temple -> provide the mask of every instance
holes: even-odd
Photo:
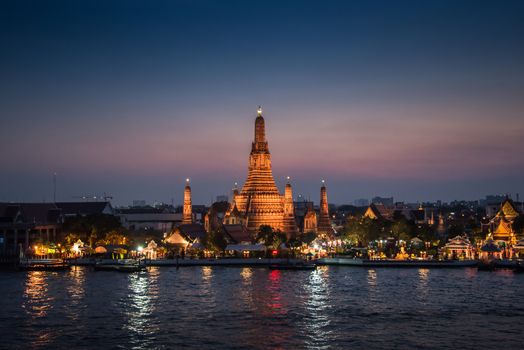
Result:
[[[265,121],[262,115],[262,110],[259,106],[255,120],[254,137],[249,158],[247,179],[240,192],[235,184],[232,199],[223,219],[223,225],[241,225],[252,235],[256,234],[262,225],[269,225],[275,230],[283,231],[289,238],[298,235],[297,219],[295,215],[295,204],[293,200],[293,192],[289,176],[287,180],[283,196],[279,191],[273,178],[271,160],[265,129]],[[306,227],[302,231],[312,231],[327,235],[333,232],[329,215],[326,188],[323,182],[321,190],[320,212],[318,221],[319,225],[317,230],[316,214],[311,207]]]
[[[507,198],[501,205],[501,206],[495,217],[491,219],[490,224],[490,232],[489,236],[496,242],[502,243],[504,245],[513,245],[517,243],[517,238],[516,233],[513,228],[513,223],[520,213],[514,203],[511,199]]]
[[[193,223],[192,210],[191,189],[190,185],[189,184],[189,179],[190,178],[186,179],[186,185],[184,191],[183,215],[182,224],[189,224]]]

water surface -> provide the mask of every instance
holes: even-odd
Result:
[[[490,348],[522,349],[524,342],[524,274],[515,274],[510,271],[485,272],[474,269],[370,269],[355,267],[323,267],[315,271],[273,271],[261,268],[196,267],[180,268],[151,268],[146,272],[131,274],[112,272],[96,272],[84,267],[77,267],[65,272],[0,272],[0,312],[1,347],[37,349],[41,348],[166,349],[178,348],[247,349],[482,349]]]

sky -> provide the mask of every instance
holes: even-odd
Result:
[[[0,1],[0,201],[53,201],[53,176],[56,172],[56,200],[69,201],[84,195],[112,194],[115,205],[126,205],[135,199],[181,204],[185,177],[190,177],[194,204],[210,204],[218,194],[229,194],[234,182],[245,181],[257,105],[263,108],[275,179],[282,191],[286,175],[291,177],[295,194],[319,202],[320,179],[326,179],[329,203],[343,204],[378,195],[408,202],[483,198],[486,194],[524,193],[524,1],[401,1],[129,1],[16,1]]]

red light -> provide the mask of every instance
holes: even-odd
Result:
[[[277,250],[273,250],[272,253],[272,255],[277,255],[278,251]]]

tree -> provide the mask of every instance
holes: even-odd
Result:
[[[117,231],[112,231],[107,233],[101,243],[109,245],[121,245],[126,244],[126,240],[127,240],[126,236]]]
[[[256,241],[265,245],[267,249],[278,249],[282,243],[286,242],[286,234],[278,230],[274,231],[272,227],[268,225],[261,225],[257,234]]]
[[[107,214],[93,214],[84,216],[79,215],[66,218],[63,225],[63,231],[67,233],[73,233],[78,235],[82,238],[88,238],[90,245],[98,238],[93,236],[104,235],[112,231],[123,231],[119,218],[115,216]]]
[[[316,238],[317,236],[315,232],[311,231],[307,232],[306,232],[299,236],[299,241],[307,245],[311,244]]]
[[[520,214],[514,221],[512,225],[513,230],[518,233],[523,233],[524,231],[524,214]]]
[[[388,225],[386,221],[364,217],[360,218],[352,217],[348,219],[344,228],[344,235],[343,233],[344,240],[351,242],[359,246],[367,246],[370,242],[379,238],[385,232]]]
[[[67,245],[71,245],[79,239],[79,235],[74,233],[69,233],[64,237],[64,241],[65,241]]]
[[[394,222],[391,226],[391,230],[392,236],[398,240],[403,240],[408,241],[412,236],[414,231],[414,227],[402,216]]]
[[[224,251],[227,246],[227,241],[226,241],[224,233],[219,229],[215,230],[212,230],[206,237],[203,243],[208,249],[221,252]]]

